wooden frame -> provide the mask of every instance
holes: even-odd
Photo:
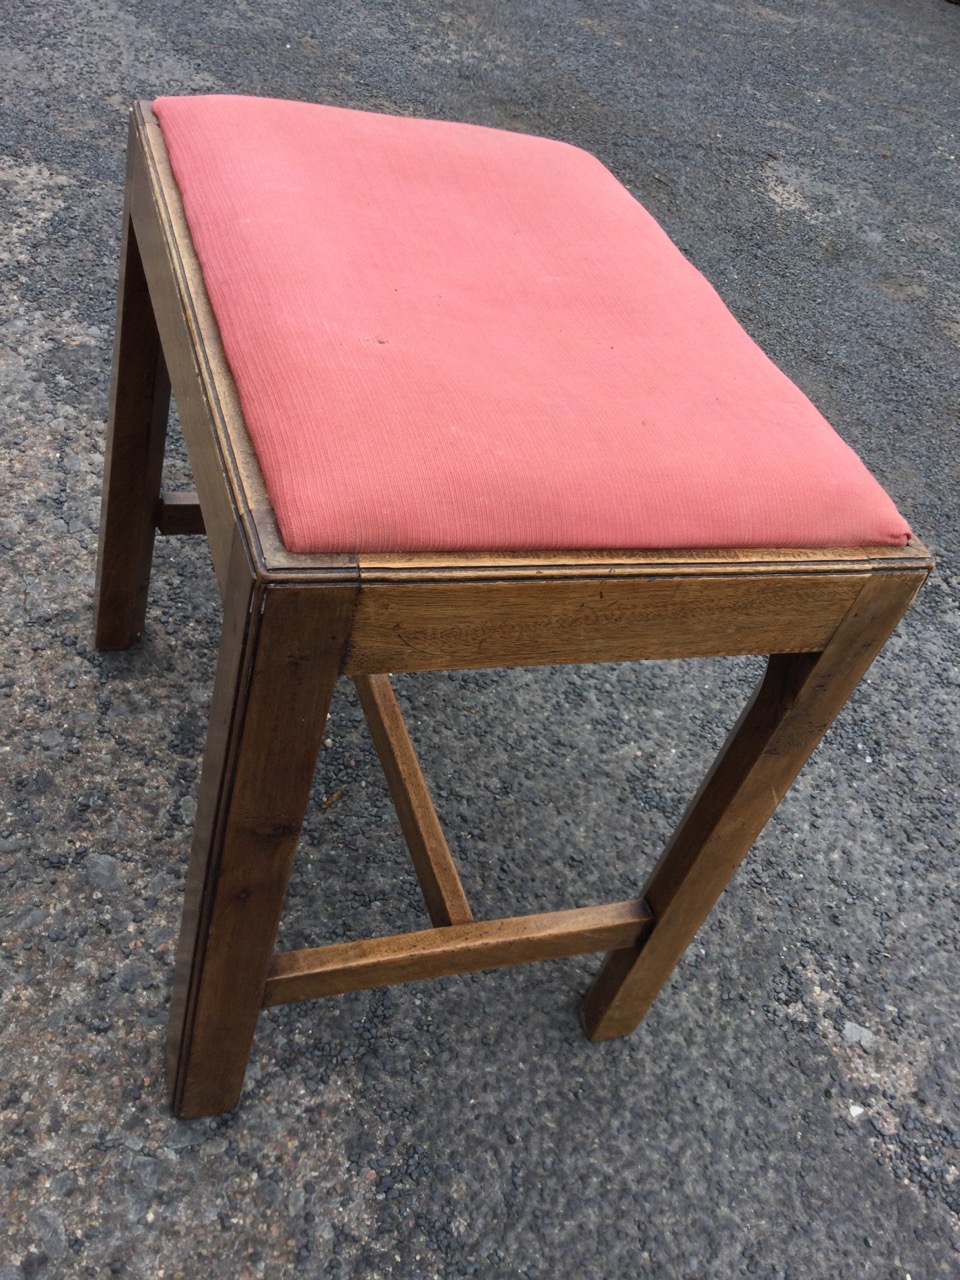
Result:
[[[284,549],[246,430],[159,130],[148,106],[140,105],[131,120],[118,319],[96,598],[96,644],[105,650],[127,647],[143,631],[154,533],[206,533],[225,609],[174,981],[167,1060],[173,1110],[184,1117],[220,1112],[237,1103],[259,1010],[264,1006],[416,978],[593,951],[610,952],[584,1002],[584,1025],[593,1040],[625,1034],[637,1025],[755,838],[932,568],[928,552],[916,541],[906,547],[491,555],[295,555]],[[771,654],[762,680],[639,897],[625,902],[500,921],[474,921],[385,672],[749,653]],[[276,931],[334,684],[343,673],[353,676],[392,792],[434,928],[409,934],[274,956]],[[179,411],[198,495],[161,495],[160,478],[171,384]],[[267,767],[282,754],[282,773]]]

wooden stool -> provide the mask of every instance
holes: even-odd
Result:
[[[237,1103],[260,1008],[391,983],[595,951],[609,952],[582,1008],[587,1036],[601,1040],[634,1030],[775,807],[904,612],[932,563],[878,485],[797,389],[770,364],[640,206],[591,156],[563,144],[493,130],[289,103],[218,97],[162,100],[132,112],[117,336],[97,586],[96,637],[100,649],[126,648],[143,632],[154,532],[207,535],[225,610],[174,982],[167,1054],[172,1107],[182,1117],[221,1112]],[[640,895],[627,901],[517,918],[474,921],[385,672],[743,654],[770,654],[765,674]],[[334,684],[342,673],[354,678],[434,925],[418,932],[274,955],[276,932]],[[171,383],[198,493],[160,493]]]

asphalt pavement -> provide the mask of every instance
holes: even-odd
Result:
[[[0,1280],[94,1277],[367,1278],[722,1278],[912,1280],[960,1276],[960,915],[957,902],[960,481],[957,440],[960,381],[960,8],[943,0],[707,0],[565,0],[449,5],[425,1],[20,0],[0,6],[0,1008]],[[581,1038],[576,1005],[597,961],[584,958],[291,1006],[262,1016],[241,1107],[225,1117],[186,1123],[168,1115],[160,1069],[170,971],[219,621],[215,587],[202,542],[167,540],[158,545],[147,636],[127,654],[97,655],[91,641],[91,609],[129,102],[157,93],[247,92],[477,122],[567,139],[597,153],[658,218],[757,339],[857,449],[939,559],[937,572],[768,828],[639,1032],[596,1047]],[[633,893],[758,674],[756,660],[405,677],[399,688],[471,897],[483,913],[549,910]],[[281,933],[284,946],[422,926],[423,916],[396,822],[354,699],[338,693]],[[176,449],[170,477],[189,481]]]

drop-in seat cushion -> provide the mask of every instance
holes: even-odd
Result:
[[[300,552],[851,546],[907,542],[910,530],[886,494],[816,409],[747,336],[714,291],[628,191],[592,156],[567,144],[489,128],[248,97],[159,98],[155,105],[248,427],[287,549]]]

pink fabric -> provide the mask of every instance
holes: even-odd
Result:
[[[910,531],[892,502],[804,395],[767,359],[649,215],[595,158],[566,144],[470,125],[395,117],[285,101],[215,96],[159,99],[155,104],[247,421],[286,545],[297,552],[853,545],[906,542]]]

